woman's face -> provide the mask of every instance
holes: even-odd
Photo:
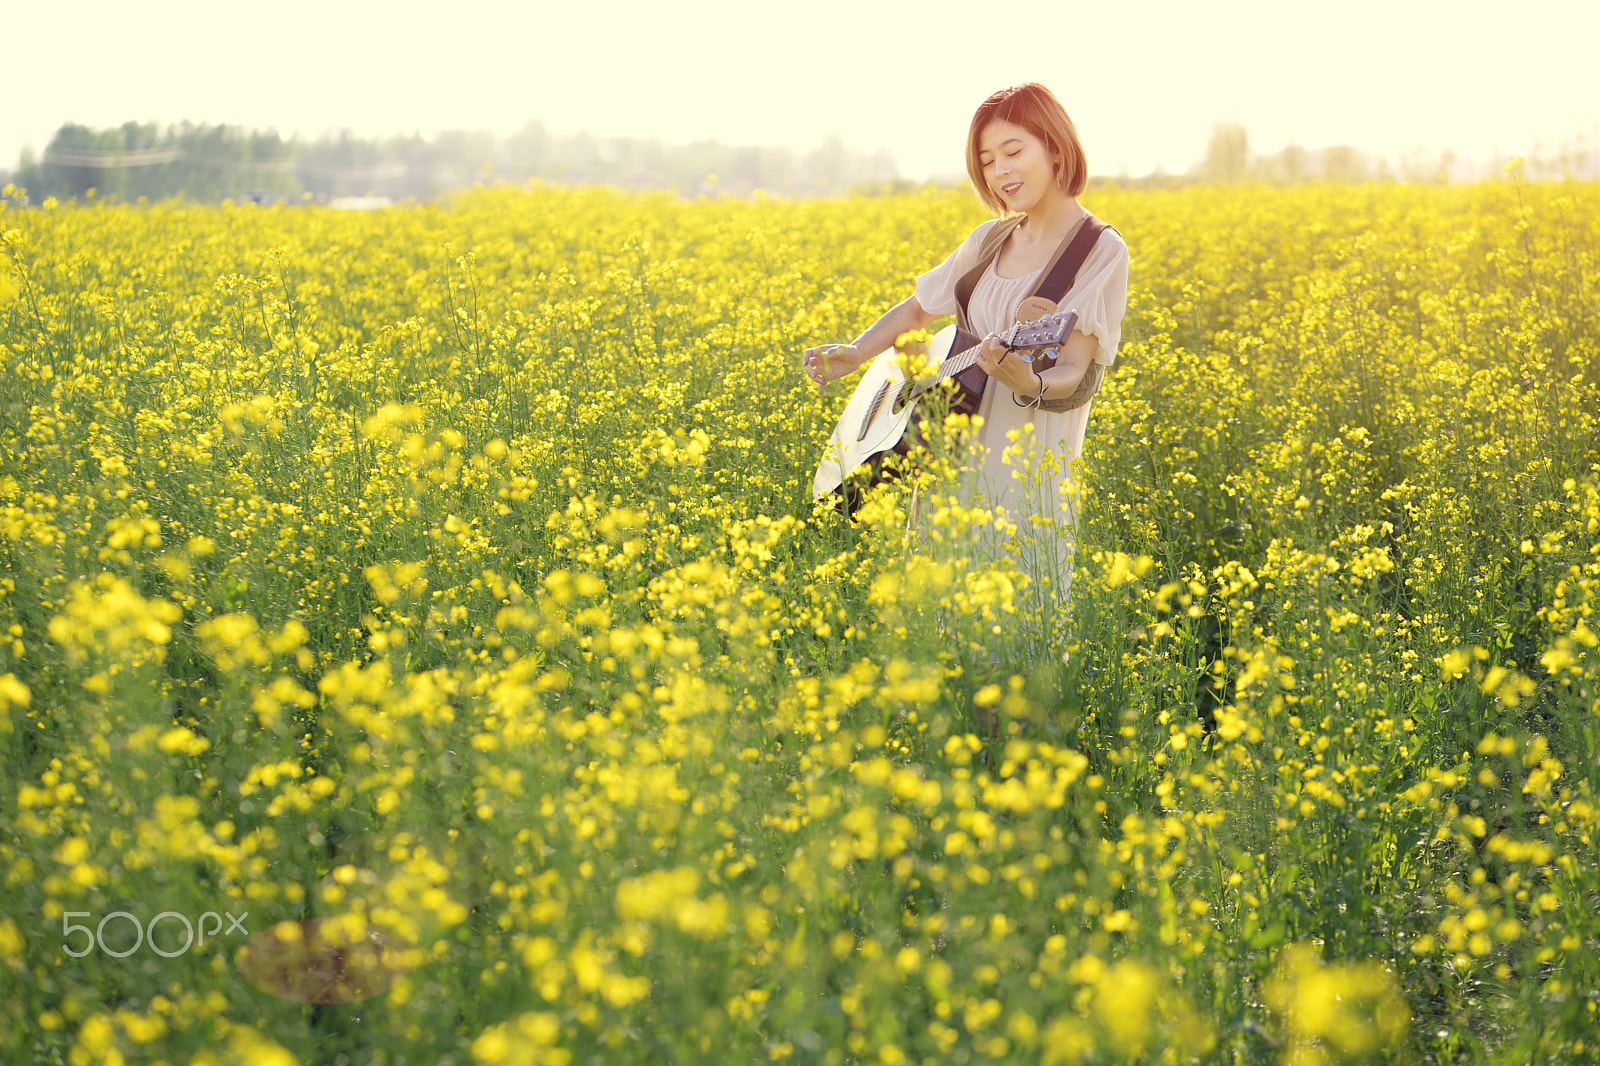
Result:
[[[1059,192],[1053,161],[1042,140],[1022,127],[997,119],[983,129],[978,137],[979,160],[985,180],[997,197],[1013,211],[1026,213],[1043,199]]]

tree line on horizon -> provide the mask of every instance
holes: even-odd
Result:
[[[566,184],[605,184],[638,191],[746,194],[759,189],[786,195],[833,195],[864,185],[901,184],[893,157],[886,152],[864,153],[851,150],[835,135],[804,154],[785,147],[726,145],[713,141],[670,146],[655,138],[601,138],[588,133],[557,135],[535,121],[507,139],[482,131],[450,130],[428,139],[418,135],[364,139],[346,131],[312,140],[284,139],[274,131],[248,130],[237,126],[185,123],[164,127],[131,122],[101,131],[77,124],[62,125],[40,157],[25,151],[9,181],[27,190],[30,199],[102,197],[130,201],[180,196],[205,201],[225,199],[269,201],[369,196],[424,200],[475,184],[509,184],[537,180]]]
[[[60,127],[41,157],[24,150],[15,170],[0,179],[26,189],[30,200],[98,197],[124,201],[181,197],[201,201],[229,199],[268,202],[365,197],[426,200],[475,184],[514,184],[534,180],[563,184],[603,184],[636,191],[668,191],[682,194],[747,195],[757,190],[792,196],[829,196],[854,191],[890,191],[920,184],[901,177],[890,152],[853,152],[835,135],[804,154],[782,146],[729,146],[713,140],[673,146],[653,138],[601,138],[588,133],[555,134],[535,120],[507,139],[482,131],[450,130],[427,140],[420,135],[362,139],[346,131],[309,141],[230,125],[135,123],[98,130],[74,123]],[[1431,183],[1473,181],[1499,174],[1503,160],[1486,163],[1459,158],[1452,151],[1403,157],[1398,166],[1344,144],[1310,151],[1294,143],[1271,155],[1253,155],[1244,126],[1226,123],[1214,126],[1204,159],[1186,174],[1096,179],[1128,187],[1171,186],[1194,182],[1295,184],[1307,181],[1346,183],[1394,180]],[[1569,141],[1552,155],[1526,159],[1526,175],[1534,180],[1600,178],[1600,151]]]
[[[1499,175],[1508,158],[1485,161],[1467,159],[1450,150],[1431,152],[1420,149],[1401,158],[1397,166],[1386,159],[1366,153],[1346,144],[1311,150],[1291,143],[1275,154],[1259,155],[1251,153],[1247,129],[1238,123],[1220,123],[1213,127],[1205,158],[1196,170],[1207,181],[1229,183],[1253,181],[1290,185],[1307,180],[1324,180],[1339,183],[1398,180],[1410,183],[1447,183],[1479,180]],[[1549,153],[1537,150],[1523,161],[1527,177],[1533,180],[1592,180],[1600,177],[1600,150],[1582,141],[1569,139]]]

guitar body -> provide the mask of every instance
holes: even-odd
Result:
[[[910,383],[901,368],[899,355],[892,349],[876,357],[868,366],[845,408],[825,450],[813,481],[813,498],[818,498],[838,488],[852,471],[886,451],[905,450],[906,430],[912,424],[917,402],[907,397]],[[969,415],[976,413],[989,378],[986,372],[975,364],[950,379],[957,385],[951,404],[951,411]],[[979,339],[951,324],[930,340],[929,353],[940,362],[979,343]]]
[[[969,416],[976,415],[990,377],[983,369],[976,364],[951,377],[956,387],[951,397],[950,412]],[[948,357],[980,343],[980,339],[954,325],[950,325],[941,330],[930,343],[930,351],[942,361]]]
[[[929,354],[939,361],[935,374],[917,381],[907,380],[895,351],[883,352],[868,365],[829,441],[814,478],[813,499],[838,489],[851,472],[886,451],[906,451],[919,435],[906,430],[915,424],[918,398],[946,379],[954,384],[950,411],[969,416],[976,415],[990,377],[975,361],[980,339],[952,324],[939,332],[929,344]],[[999,341],[1031,362],[1033,352],[1057,348],[1070,332],[1078,316],[1072,311],[1041,317],[1042,311],[1030,307],[1027,312],[1036,316],[1011,327]]]

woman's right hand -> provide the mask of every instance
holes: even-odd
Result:
[[[866,360],[862,352],[854,344],[826,344],[806,349],[802,357],[802,365],[808,377],[815,383],[820,394],[831,380],[851,373],[860,367]]]

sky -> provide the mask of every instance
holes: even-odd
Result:
[[[1295,2],[1141,0],[881,3],[876,0],[805,0],[799,3],[645,0],[363,2],[280,0],[243,5],[191,0],[81,0],[70,7],[31,3],[7,14],[0,114],[0,170],[12,167],[25,147],[41,153],[58,127],[71,121],[102,129],[131,121],[223,123],[310,137],[344,128],[366,137],[477,128],[508,136],[535,119],[554,132],[810,148],[836,134],[854,151],[890,151],[904,177],[960,176],[966,124],[981,99],[1000,87],[1036,80],[1050,87],[1075,119],[1094,175],[1182,173],[1201,160],[1217,123],[1242,124],[1255,154],[1345,144],[1392,159],[1447,150],[1476,161],[1556,151],[1565,140],[1600,149],[1600,81],[1591,52],[1600,35],[1600,0]]]

